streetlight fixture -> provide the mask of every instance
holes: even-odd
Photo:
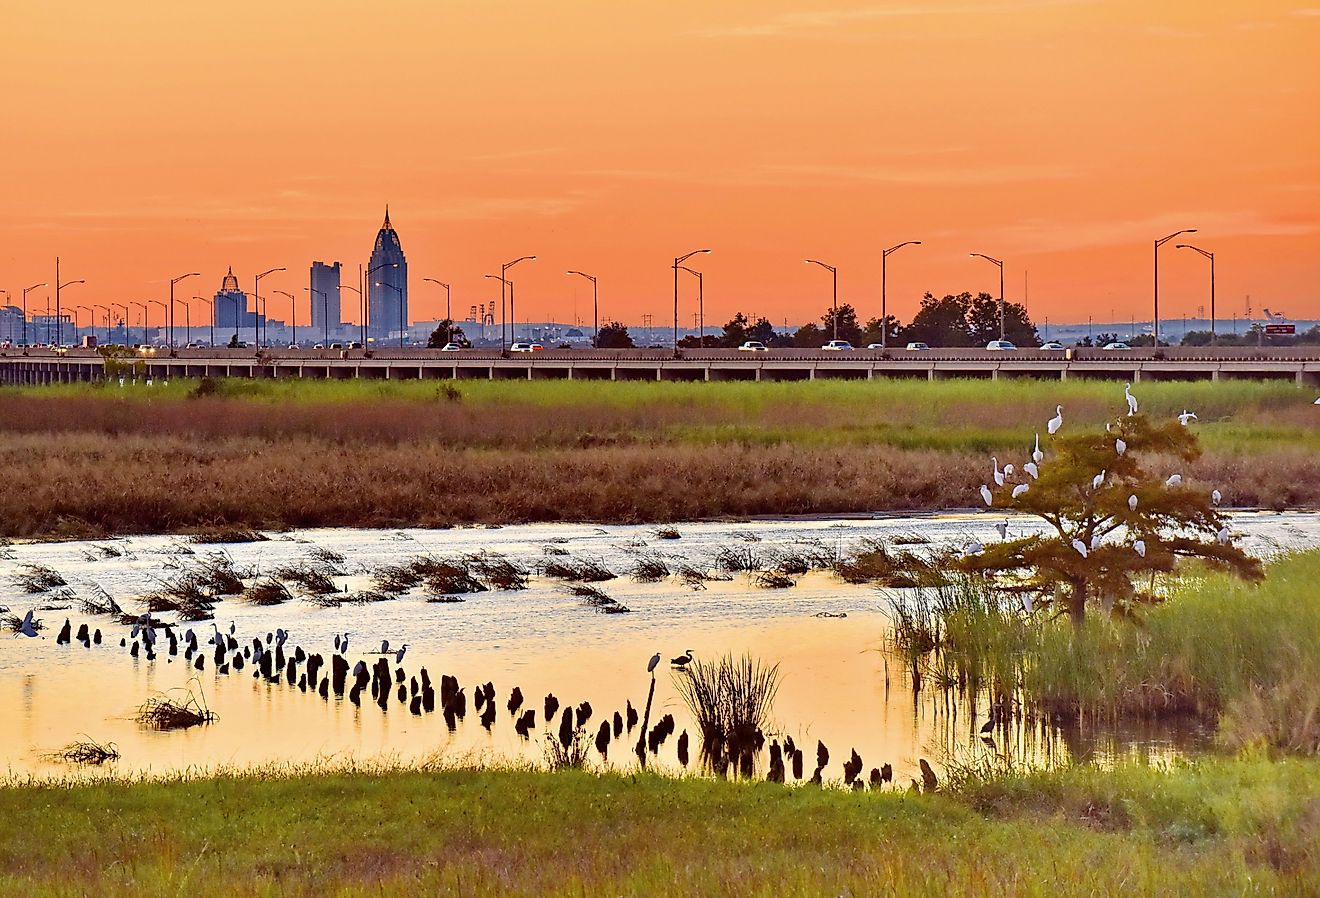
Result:
[[[1000,340],[1005,340],[1005,314],[1004,293],[1003,282],[1004,284],[1003,261],[981,253],[970,253],[970,256],[983,259],[990,262],[998,267],[1000,284],[998,306],[999,306]]]
[[[508,307],[508,317],[510,322],[509,333],[509,343],[514,341],[514,330],[516,326],[515,292],[513,280],[507,278],[507,271],[520,262],[534,260],[538,257],[534,255],[527,255],[516,259],[501,266],[500,278],[502,282],[502,306],[503,300],[504,285],[508,287],[509,292]],[[503,327],[501,333],[501,350],[504,354]]]
[[[422,278],[426,282],[434,283],[444,288],[446,292],[446,316],[448,323],[446,331],[446,344],[452,341],[453,327],[453,323],[450,299],[450,285],[433,278]]]
[[[62,346],[62,322],[60,293],[62,288],[77,284],[86,284],[84,279],[73,280],[62,283],[60,281],[60,261],[58,256],[56,259],[56,306],[55,310],[56,320],[56,342],[57,346]]]
[[[94,310],[86,306],[80,305],[75,305],[75,328],[74,337],[77,341],[79,327],[77,321],[77,312],[81,310],[87,312],[89,316],[89,321],[91,322],[92,336],[95,337],[95,325]]]
[[[151,304],[155,304],[161,306],[166,318],[163,321],[162,327],[168,327],[164,322],[168,320],[168,308],[163,301],[153,300],[146,301]],[[145,324],[146,320],[144,313],[144,343],[145,341],[146,328]],[[166,342],[168,342],[168,330],[167,332]]]
[[[171,350],[175,349],[174,326],[174,305],[175,301],[174,292],[174,288],[176,284],[188,278],[201,275],[197,272],[192,272],[171,279],[170,284],[170,299],[169,314],[168,339]],[[185,309],[187,309],[186,302]]]
[[[290,301],[293,335],[292,344],[296,346],[296,296],[290,292],[278,289],[271,291],[288,297]]]
[[[141,346],[146,348],[147,344],[147,316],[149,309],[145,303],[132,301],[130,304],[134,306],[139,307],[143,310],[142,322],[143,324],[143,336]],[[126,326],[126,336],[127,334],[127,324]]]
[[[1190,244],[1176,244],[1176,248],[1185,248],[1190,249],[1208,259],[1210,263],[1210,319],[1211,335],[1210,342],[1212,346],[1217,345],[1217,337],[1215,319],[1215,253]]]
[[[399,297],[400,307],[400,328],[399,345],[401,349],[404,345],[404,335],[406,330],[406,326],[402,295],[402,289],[392,284],[384,282],[374,282],[374,286],[379,287],[386,287],[395,291]]]
[[[329,348],[328,327],[328,293],[309,286],[302,289],[312,294],[309,300],[309,321],[312,317],[311,312],[311,304],[318,293],[323,299],[323,320],[325,336],[322,344],[323,348]],[[291,304],[293,323],[293,343],[296,347],[296,309],[291,298]]]
[[[500,280],[502,282],[501,297],[501,355],[507,354],[504,342],[505,326],[507,318],[505,305],[504,286],[512,287],[512,281],[499,275],[489,274],[483,276],[484,278]],[[493,310],[493,300],[492,302],[492,312]]]
[[[124,343],[126,347],[130,340],[129,327],[130,309],[128,304],[118,303],[109,303],[112,314],[116,308],[122,308],[125,312],[122,320],[124,332]]]
[[[182,298],[178,300],[172,300],[172,303],[176,301],[184,305],[185,312],[185,344],[191,343],[191,331],[190,306],[188,302]],[[173,327],[174,313],[172,304],[171,309],[171,336],[173,333]],[[171,350],[174,351],[176,347],[172,342]]]
[[[674,304],[673,333],[673,349],[675,358],[679,358],[678,339],[679,304],[678,299],[678,271],[683,262],[695,255],[712,253],[709,248],[689,252],[674,259],[673,264],[673,300]]]
[[[272,273],[286,271],[285,267],[279,267],[268,270],[256,275],[254,279],[254,340],[257,344],[257,348],[260,348],[260,335],[259,330],[260,318],[256,315],[255,304],[260,301],[260,297],[259,286],[261,279]],[[236,319],[235,326],[235,337],[237,341],[239,324]]]
[[[361,289],[345,284],[340,283],[340,289],[348,289],[358,294],[359,298],[360,327],[361,345],[365,348],[366,344],[366,305]]]
[[[838,341],[838,324],[837,285],[837,269],[836,267],[820,261],[812,259],[807,259],[804,263],[817,265],[831,272],[833,280],[833,300],[832,307],[833,335],[832,339]]]
[[[95,310],[103,310],[106,314],[106,325],[107,329],[106,342],[108,345],[111,341],[110,332],[110,318],[111,312],[110,308],[96,304],[91,307]],[[95,335],[95,325],[93,320],[93,335]]]
[[[583,277],[591,282],[593,289],[593,349],[598,342],[599,332],[598,299],[597,277],[578,270],[571,270],[566,272],[567,275],[575,275]]]
[[[1153,255],[1154,265],[1154,317],[1153,326],[1154,348],[1158,353],[1160,338],[1159,297],[1158,254],[1159,248],[1164,244],[1182,234],[1197,233],[1197,228],[1180,230],[1154,241],[1154,251]]]
[[[28,345],[27,326],[28,318],[26,304],[26,297],[28,293],[36,289],[48,286],[49,285],[45,282],[26,287],[22,292],[22,310],[23,316],[22,337],[24,346]]]
[[[704,282],[703,273],[682,264],[680,268],[695,276],[698,282],[698,298],[699,310],[698,314],[699,328],[699,348],[704,348]]]
[[[214,313],[213,304],[211,300],[201,296],[194,295],[192,299],[201,301],[207,304],[208,308],[210,343],[210,348],[215,348],[214,327],[215,316]]]
[[[907,241],[882,250],[882,296],[881,325],[882,337],[881,341],[882,349],[887,347],[888,318],[887,313],[887,258],[895,252],[909,245],[921,245],[921,241]]]
[[[368,279],[377,271],[387,268],[398,268],[400,263],[384,263],[367,269],[365,276]],[[360,296],[364,305],[364,312],[363,319],[364,323],[363,340],[365,346],[366,335],[365,334],[366,309],[369,304],[369,297],[363,296],[359,290]],[[398,293],[402,296],[402,292],[399,288],[395,288]],[[388,324],[386,324],[386,335],[388,331]],[[375,323],[373,313],[373,324]],[[381,286],[378,283],[374,286]]]

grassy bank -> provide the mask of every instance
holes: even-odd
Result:
[[[197,397],[197,381],[175,381],[167,386],[70,385],[0,391],[0,464],[19,488],[0,494],[0,536],[85,535],[188,529],[218,522],[267,527],[330,525],[384,526],[551,520],[654,522],[697,517],[794,514],[966,507],[988,471],[987,455],[1020,462],[1058,403],[1071,423],[1099,423],[1122,408],[1122,385],[1080,382],[899,381],[761,384],[676,384],[557,382],[377,382],[215,381],[214,392]],[[1272,507],[1320,506],[1320,415],[1292,385],[1245,383],[1159,383],[1138,388],[1144,408],[1171,416],[1187,407],[1198,411],[1205,456],[1183,476],[1219,487],[1229,504]]]
[[[1024,614],[1013,599],[1004,600],[972,582],[903,601],[899,641],[931,681],[988,687],[1001,703],[1029,711],[1098,717],[1192,715],[1220,723],[1223,740],[1232,748],[1256,745],[1309,754],[1320,753],[1320,604],[1314,589],[1320,578],[1320,550],[1284,556],[1267,565],[1265,582],[1252,585],[1222,574],[1191,574],[1173,582],[1163,604],[1136,610],[1132,619],[1092,614],[1078,631],[1065,618]]]
[[[590,774],[474,771],[224,777],[198,781],[0,789],[0,894],[25,896],[286,895],[815,895],[989,896],[1314,894],[1320,886],[1320,764],[1242,760],[1205,763],[1164,773],[1138,767],[1103,773],[1089,768],[976,784],[953,796],[855,793],[831,789]]]

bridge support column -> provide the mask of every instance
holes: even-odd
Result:
[[[1132,376],[1132,383],[1135,385],[1141,383],[1141,370],[1142,369],[1138,368],[1134,370]]]
[[[1211,371],[1211,379],[1212,383],[1217,383],[1220,379],[1220,370],[1217,368]]]

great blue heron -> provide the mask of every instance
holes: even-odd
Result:
[[[693,659],[693,649],[686,649],[684,654],[671,659],[671,665],[675,667],[682,668],[689,664]]]
[[[34,613],[32,609],[29,609],[17,630],[15,636],[21,635],[33,638],[39,636],[35,627],[34,620]]]
[[[408,644],[403,644],[395,653],[395,658],[396,664],[401,664],[408,647]]]
[[[661,657],[660,653],[655,653],[650,660],[647,667],[647,672],[652,673],[661,661]]]

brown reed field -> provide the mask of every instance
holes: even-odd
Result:
[[[12,486],[0,494],[0,536],[27,537],[316,526],[412,526],[566,520],[625,523],[666,522],[704,518],[942,509],[972,506],[989,454],[1022,459],[1058,403],[1071,423],[1097,423],[1122,409],[1122,385],[1091,382],[848,382],[781,384],[657,384],[561,382],[464,383],[449,392],[432,383],[222,382],[201,396],[195,380],[148,388],[89,385],[0,390],[0,460]],[[1320,506],[1320,418],[1307,393],[1285,383],[1162,383],[1138,385],[1143,407],[1161,415],[1196,409],[1205,453],[1185,477],[1217,485],[1229,505],[1277,508]]]

